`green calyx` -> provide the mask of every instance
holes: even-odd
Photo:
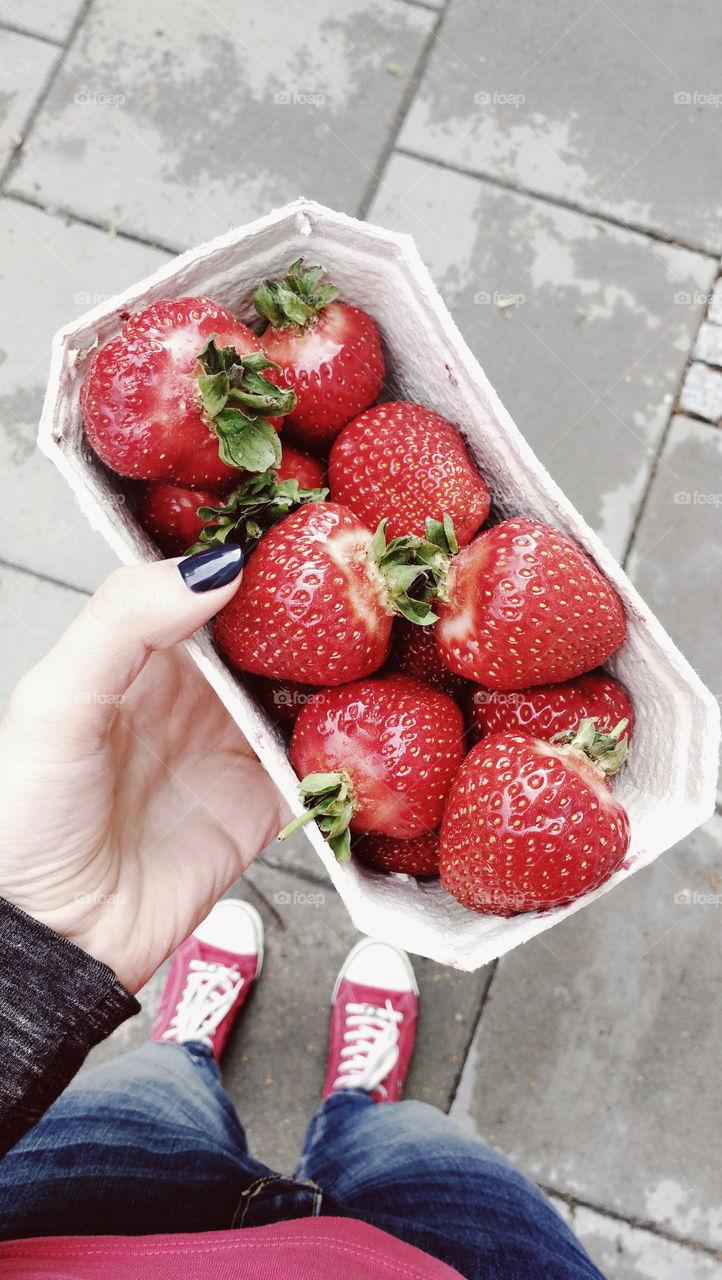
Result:
[[[324,501],[329,491],[325,488],[302,489],[295,478],[279,481],[276,471],[270,470],[249,477],[218,506],[201,506],[196,513],[206,524],[197,541],[186,554],[223,544],[230,540],[244,543],[258,539],[272,526],[303,504]]]
[[[625,735],[629,723],[627,719],[622,720],[608,733],[601,732],[597,727],[596,718],[585,718],[579,724],[576,730],[568,730],[558,733],[551,738],[552,742],[564,745],[590,763],[601,776],[608,778],[617,772],[628,756],[628,740]]]
[[[339,291],[333,284],[322,281],[326,271],[320,266],[304,269],[301,257],[291,265],[285,277],[279,281],[264,280],[258,286],[254,295],[254,305],[263,323],[261,333],[268,323],[276,329],[291,325],[304,329],[314,324],[324,307],[337,298]]]
[[[277,835],[277,839],[281,842],[306,823],[313,819],[331,847],[338,861],[348,861],[351,856],[351,846],[349,824],[357,808],[350,780],[344,772],[309,773],[300,783],[299,792],[306,809]]]
[[[291,388],[277,386],[262,376],[264,370],[280,368],[259,351],[240,356],[233,347],[218,347],[213,335],[197,356],[203,372],[197,379],[202,406],[212,421],[213,429],[218,438],[220,458],[227,465],[255,472],[262,472],[280,464],[281,448],[276,431],[266,418],[287,415],[296,405],[296,396]]]
[[[368,559],[382,577],[394,611],[417,625],[430,625],[437,621],[438,615],[433,611],[432,602],[446,599],[446,581],[450,559],[459,550],[450,516],[445,515],[443,521],[426,519],[426,538],[410,534],[386,541],[386,519],[379,524],[368,551]]]

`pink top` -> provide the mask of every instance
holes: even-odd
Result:
[[[458,1271],[369,1224],[346,1218],[315,1217],[282,1222],[261,1227],[180,1235],[69,1237],[48,1237],[0,1243],[0,1276],[12,1276],[14,1280],[129,1280],[199,1280],[323,1280],[338,1280],[340,1274],[362,1280],[462,1280]]]

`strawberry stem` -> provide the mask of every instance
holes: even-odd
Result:
[[[349,824],[358,806],[353,793],[350,780],[344,772],[309,773],[300,783],[299,794],[307,810],[294,819],[275,837],[280,841],[284,840],[313,818],[317,825],[331,847],[338,861],[348,861],[351,855]]]
[[[439,618],[431,606],[433,600],[446,600],[446,581],[450,558],[459,550],[450,516],[445,515],[442,522],[426,519],[426,538],[412,534],[400,536],[387,543],[386,538],[387,520],[381,520],[368,551],[369,561],[382,577],[393,609],[413,623],[424,626],[433,624]]]
[[[617,772],[628,756],[628,739],[625,734],[629,723],[627,719],[621,720],[613,729],[606,733],[601,732],[597,727],[597,717],[590,717],[582,720],[575,730],[566,730],[554,735],[550,740],[565,746],[574,752],[584,757],[603,777],[608,778]]]
[[[293,326],[301,330],[311,327],[316,321],[321,311],[338,296],[339,290],[329,282],[322,283],[325,270],[319,266],[303,270],[303,259],[299,258],[291,265],[285,277],[279,281],[264,280],[258,285],[253,298],[255,308],[262,321],[259,332],[263,332],[269,323],[275,328]]]
[[[201,403],[218,438],[220,458],[227,465],[255,472],[262,472],[280,464],[281,448],[276,431],[266,418],[287,415],[296,405],[296,396],[291,388],[277,386],[262,376],[263,371],[271,368],[280,372],[280,367],[267,359],[261,351],[240,355],[232,346],[218,347],[212,335],[197,356],[203,372],[197,379]]]
[[[208,547],[222,545],[232,538],[237,541],[257,540],[271,527],[304,503],[324,501],[328,493],[327,488],[302,489],[295,478],[279,481],[276,471],[271,469],[262,473],[250,476],[218,506],[200,506],[197,511],[199,518],[207,522],[197,541],[185,554],[190,554]]]

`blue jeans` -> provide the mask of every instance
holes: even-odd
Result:
[[[362,1091],[343,1091],[323,1102],[310,1124],[294,1179],[279,1176],[249,1155],[244,1129],[220,1082],[218,1069],[205,1046],[149,1043],[138,1050],[80,1075],[0,1164],[0,1239],[56,1235],[176,1233],[261,1225],[282,1219],[318,1214],[359,1218],[422,1249],[477,1280],[600,1280],[601,1275],[542,1192],[502,1156],[465,1135],[438,1109],[418,1101],[378,1104]]]

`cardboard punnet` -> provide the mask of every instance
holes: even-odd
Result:
[[[718,704],[642,601],[620,567],[549,476],[506,411],[456,327],[410,237],[371,226],[302,198],[174,259],[160,270],[61,329],[54,338],[48,388],[39,433],[39,446],[65,477],[93,528],[99,530],[124,563],[157,558],[158,551],[135,521],[118,482],[98,461],[83,437],[78,392],[94,348],[119,332],[122,317],[166,296],[206,295],[250,322],[252,290],[259,277],[280,275],[296,257],[323,264],[344,298],[370,311],[381,328],[393,394],[428,406],[458,424],[491,489],[498,516],[531,515],[558,527],[584,547],[619,591],[626,608],[629,636],[607,667],[631,691],[636,715],[634,749],[614,788],[630,815],[633,838],[626,863],[603,887],[561,910],[506,919],[467,912],[436,884],[375,873],[353,862],[338,864],[313,822],[305,828],[358,929],[444,963],[472,970],[553,926],[646,865],[711,815],[714,805],[719,725]],[[218,655],[207,632],[188,642],[189,652],[298,813],[297,781],[278,732]]]

